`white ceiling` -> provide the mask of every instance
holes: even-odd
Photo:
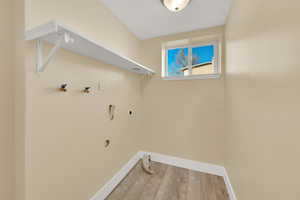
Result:
[[[191,0],[191,2],[186,9],[180,12],[176,13],[171,12],[162,5],[160,0],[101,0],[113,13],[117,17],[128,27],[131,32],[141,39],[146,39],[166,35],[189,31],[222,25],[225,23],[225,20],[229,11],[230,4],[231,0]]]

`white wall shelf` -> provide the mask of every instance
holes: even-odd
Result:
[[[62,48],[76,53],[85,56],[104,62],[104,63],[119,67],[136,73],[143,74],[148,74],[150,75],[155,73],[153,70],[138,63],[122,55],[117,53],[110,49],[105,47],[94,41],[80,34],[65,26],[54,21],[44,24],[30,30],[26,31],[26,41],[37,40],[37,71],[41,72],[45,69],[47,65],[51,60],[53,56],[59,48]],[[55,45],[46,58],[44,60],[42,53],[42,46],[44,40],[50,43]]]

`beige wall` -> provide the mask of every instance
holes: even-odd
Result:
[[[142,56],[144,59],[144,63],[152,67],[157,73],[153,78],[143,83],[143,104],[144,116],[143,121],[144,139],[143,148],[148,151],[158,152],[181,157],[210,163],[223,164],[224,160],[224,141],[225,137],[224,130],[224,83],[223,79],[172,81],[161,80],[161,53],[162,43],[170,41],[218,34],[223,33],[223,26],[211,29],[203,30],[146,40],[142,42]]]
[[[235,0],[226,28],[226,70],[225,91],[223,78],[215,80],[165,81],[160,78],[161,62],[161,44],[168,41],[224,32],[221,27],[140,41],[97,0],[84,1],[80,0],[26,0],[26,28],[30,28],[54,19],[133,59],[140,60],[158,72],[152,79],[144,80],[139,76],[85,57],[80,56],[61,50],[43,74],[35,74],[35,49],[34,42],[27,42],[25,47],[21,37],[24,27],[23,1],[0,0],[1,22],[4,28],[0,32],[1,49],[0,56],[0,87],[3,95],[0,99],[0,134],[0,199],[9,200],[13,198],[13,131],[15,135],[15,166],[16,199],[24,199],[25,191],[27,199],[34,200],[67,199],[80,200],[89,198],[138,150],[152,151],[210,163],[223,164],[228,168],[238,199],[297,199],[300,195],[297,185],[299,177],[297,171],[300,165],[297,159],[300,151],[297,147],[298,137],[299,90],[299,46],[297,41],[300,30],[298,24],[300,2],[294,0],[284,2],[265,0]],[[115,121],[108,121],[107,106],[114,103],[117,107]],[[58,92],[56,87],[65,82],[69,84],[69,90],[66,94]],[[86,86],[92,86],[92,94],[83,94],[80,90]],[[112,140],[112,145],[105,150],[103,141],[108,138]],[[26,72],[23,65],[26,47]],[[131,118],[128,113],[129,108],[135,112]],[[13,12],[14,21],[8,20]],[[101,89],[97,90],[100,81]]]
[[[9,0],[0,0],[0,22],[1,26],[0,35],[0,45],[1,43],[0,52],[0,88],[1,92],[0,101],[0,168],[0,199],[7,200],[12,200],[13,196],[13,95],[12,54],[12,12],[12,2]]]
[[[142,113],[141,106],[141,76],[91,59],[60,50],[51,62],[45,72],[39,74],[35,73],[35,47],[34,42],[27,42],[26,83],[26,110],[27,116],[26,130],[27,134],[26,141],[26,153],[27,199],[34,200],[72,199],[77,200],[89,199],[139,150],[139,127]],[[103,44],[132,58],[138,58],[139,50],[139,40],[132,35],[98,0],[83,1],[79,0],[50,1],[46,0],[29,0],[27,6],[27,28],[44,23],[52,19],[56,19],[91,38]],[[109,104],[116,105],[115,119],[110,121],[107,113]],[[64,93],[57,90],[62,83],[68,83],[68,92]],[[93,87],[90,94],[84,94],[80,91],[87,86]],[[109,148],[104,148],[104,142],[107,138],[112,140]],[[134,115],[129,117],[128,110],[134,110]],[[97,90],[99,81],[102,89]]]
[[[25,92],[26,88],[25,75],[25,42],[24,38],[25,22],[25,0],[13,0],[13,35],[13,69],[14,91],[14,156],[14,196],[14,200],[21,200],[25,199],[25,129],[26,125],[25,116]]]
[[[238,199],[246,200],[261,199],[268,200],[299,199],[300,194],[299,185],[299,170],[300,166],[299,155],[300,151],[299,144],[299,127],[300,98],[299,93],[300,87],[299,74],[300,76],[299,37],[300,32],[299,15],[300,2],[296,0],[283,1],[259,0],[235,0],[226,28],[226,60],[226,99],[227,149],[227,165]]]
[[[223,132],[224,98],[223,78],[219,80],[189,81],[162,81],[158,73],[153,79],[144,81],[142,77],[106,64],[62,50],[57,54],[44,73],[35,74],[35,49],[34,42],[27,42],[26,80],[26,133],[26,156],[27,198],[31,200],[48,199],[88,199],[133,155],[139,150],[146,150],[178,156],[191,159],[219,164],[223,163],[223,147],[224,136]],[[87,1],[77,1],[66,0],[62,1],[28,0],[26,14],[26,27],[30,28],[53,19],[63,23],[105,45],[125,55],[148,64],[159,73],[161,59],[160,55],[162,42],[172,40],[224,32],[222,27],[213,29],[148,40],[141,42],[134,36],[97,0]],[[108,121],[107,110],[109,103],[117,106],[116,117],[114,121]],[[58,92],[56,87],[65,82],[69,84],[67,93]],[[92,86],[92,93],[87,95],[80,92],[86,86]],[[110,148],[104,149],[104,141],[107,137],[113,141]],[[128,114],[128,109],[133,109],[135,113],[131,118]],[[100,81],[101,90],[96,90]],[[188,104],[181,104],[187,100]]]
[[[102,5],[100,0],[90,0],[86,1],[80,0],[26,0],[26,28],[28,29],[50,21],[55,20],[68,26],[88,37],[89,37],[103,45],[108,47],[113,50],[134,59],[139,59],[139,41],[132,33],[128,31],[127,27],[120,22],[107,8]]]
[[[24,67],[24,40],[23,36],[24,28],[24,4],[23,0],[0,0],[0,19],[2,27],[0,34],[0,42],[1,46],[0,53],[0,85],[2,93],[0,100],[0,184],[0,200],[14,200],[24,199],[24,188],[25,184],[24,179],[24,124],[24,98],[25,78]]]

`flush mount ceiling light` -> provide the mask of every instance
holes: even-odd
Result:
[[[162,4],[171,11],[174,12],[178,12],[184,9],[189,4],[191,0],[161,0]]]

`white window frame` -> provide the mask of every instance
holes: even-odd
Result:
[[[216,39],[212,40],[208,40],[194,43],[190,45],[189,44],[185,45],[179,45],[168,47],[164,47],[163,45],[162,52],[162,78],[165,80],[184,80],[205,79],[217,79],[221,77],[221,50],[222,48],[220,39]],[[209,45],[213,45],[214,47],[214,53],[215,57],[214,62],[215,73],[208,74],[192,75],[192,48],[196,47],[207,46]],[[168,65],[167,66],[168,61],[168,51],[173,49],[177,49],[179,48],[188,48],[188,61],[189,75],[185,76],[168,76],[168,69],[167,71]]]

